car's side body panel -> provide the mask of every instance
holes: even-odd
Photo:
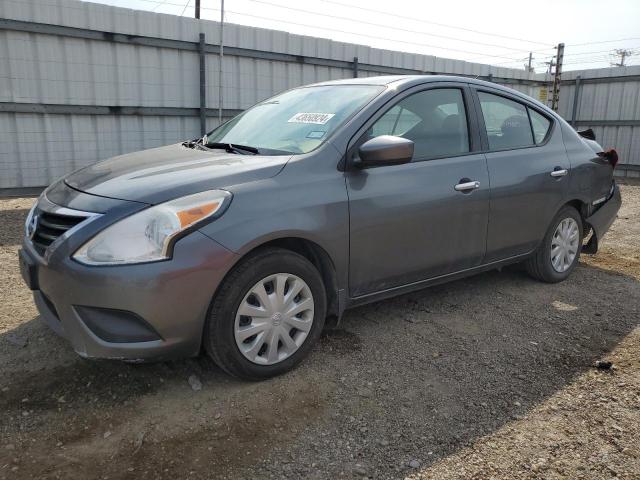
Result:
[[[348,259],[348,201],[343,174],[335,168],[341,156],[330,143],[309,154],[292,159],[277,177],[225,188],[233,193],[234,197],[227,212],[218,220],[202,227],[200,231],[240,256],[270,241],[285,238],[298,238],[310,241],[322,248],[332,260],[340,289],[346,288]]]
[[[443,81],[413,85],[404,89],[399,88],[353,134],[347,147],[345,170],[349,198],[350,216],[349,291],[352,298],[416,282],[480,265],[484,256],[488,209],[489,180],[484,156],[475,152],[481,148],[473,103],[465,83]],[[418,157],[408,164],[376,168],[360,169],[353,166],[358,147],[363,141],[365,132],[398,102],[411,99],[415,95],[439,89],[459,90],[464,103],[470,143],[469,153],[457,156],[422,160]],[[479,182],[479,188],[461,193],[453,188],[463,180]]]
[[[568,175],[554,178],[550,174],[555,169],[568,171],[570,167],[566,152],[560,127],[554,116],[548,115],[552,120],[551,131],[543,144],[497,151],[491,151],[488,144],[482,115],[478,114],[478,120],[482,125],[482,141],[486,154],[491,184],[490,215],[487,237],[487,251],[484,262],[489,263],[533,251],[542,239],[552,218],[566,201],[568,189]],[[506,94],[501,90],[484,87],[474,87],[473,92],[485,92],[501,96],[527,106],[537,108],[532,103],[515,96]],[[480,111],[479,99],[474,95],[476,102],[476,109]]]
[[[350,295],[357,296],[481,265],[484,254],[488,214],[489,184],[485,159],[482,153],[367,170],[347,172],[350,214]],[[481,186],[473,192],[463,193],[453,189],[465,177],[478,181]]]
[[[571,167],[571,174],[568,195],[583,202],[587,207],[587,213],[592,210],[595,202],[597,206],[599,200],[607,197],[610,191],[613,174],[613,168],[607,160],[597,155],[595,151],[564,121],[560,121],[564,142]]]

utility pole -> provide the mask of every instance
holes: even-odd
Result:
[[[544,102],[545,105],[549,106],[549,99],[551,99],[553,95],[553,83],[549,79],[552,75],[555,64],[555,55],[550,60],[544,63],[548,66],[545,76],[545,81],[547,85],[546,94],[544,95],[540,94],[540,100]]]
[[[622,67],[626,66],[625,63],[625,59],[629,57],[635,53],[631,50],[627,49],[616,49],[614,54],[620,58],[620,62],[615,62],[611,63],[611,66],[618,67]]]
[[[553,81],[552,92],[552,99],[551,106],[552,110],[557,111],[559,102],[559,96],[561,77],[563,60],[564,52],[564,43],[559,43],[557,48],[554,77]]]
[[[200,19],[200,6],[201,0],[196,0],[195,3],[195,17],[196,19]]]
[[[532,52],[530,52],[529,55],[528,59],[527,72],[531,72],[533,71],[532,66]]]
[[[550,61],[546,62],[544,62],[547,66],[548,64],[547,72],[545,72],[549,75],[551,75],[553,72],[553,68],[555,65],[555,56],[553,56]]]
[[[223,68],[224,46],[223,38],[224,20],[224,0],[220,0],[221,1],[220,14],[220,28],[219,51],[219,79],[218,108],[218,114],[219,124],[222,124],[223,98]]]

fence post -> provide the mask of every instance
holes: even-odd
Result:
[[[354,57],[353,60],[353,78],[358,78],[358,57]]]
[[[199,83],[200,90],[199,94],[200,102],[199,110],[200,122],[200,135],[204,136],[206,132],[206,75],[205,52],[205,34],[200,32],[199,37],[198,49],[199,59],[199,66],[200,70]]]
[[[573,103],[571,119],[571,124],[574,128],[576,125],[578,113],[581,89],[581,77],[582,76],[578,75],[575,80],[575,86]]]

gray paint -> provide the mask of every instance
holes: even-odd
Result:
[[[72,188],[95,195],[154,204],[192,193],[245,183],[274,176],[281,170],[290,156],[260,156],[227,154],[222,150],[207,152],[188,148],[180,144],[176,144],[115,157],[85,168],[73,173],[65,178],[65,182]],[[158,185],[162,185],[163,189],[158,189]]]
[[[246,254],[270,241],[293,238],[310,244],[328,260],[329,276],[335,278],[338,316],[345,308],[460,277],[526,258],[542,239],[552,217],[566,202],[581,201],[586,222],[592,221],[598,237],[604,235],[619,207],[619,192],[594,215],[591,203],[611,187],[612,168],[555,113],[520,93],[484,82],[456,77],[431,77],[416,76],[345,80],[339,83],[370,83],[389,86],[314,151],[301,155],[265,157],[200,151],[175,145],[118,157],[79,171],[52,186],[38,204],[54,199],[61,204],[102,213],[79,228],[40,258],[26,238],[22,248],[38,266],[40,290],[34,293],[37,306],[53,328],[68,337],[80,355],[134,359],[197,354],[209,303],[227,272]],[[462,88],[466,99],[470,137],[470,154],[367,169],[354,169],[353,160],[363,131],[397,101],[420,90],[441,87]],[[177,241],[171,260],[141,265],[87,267],[70,259],[71,254],[96,233],[119,220],[152,204],[212,188],[224,188],[234,195],[225,214]],[[542,146],[488,153],[474,90],[494,90],[545,112],[555,122],[551,135]],[[75,305],[128,310],[143,318],[164,340],[130,344],[109,344],[94,336],[79,319]],[[478,180],[480,188],[468,193],[453,190],[462,179]],[[570,169],[569,175],[558,180],[548,175],[556,165]],[[63,323],[57,323],[43,298],[42,292],[55,304]]]

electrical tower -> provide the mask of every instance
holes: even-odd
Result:
[[[622,67],[626,66],[625,64],[625,60],[629,57],[635,54],[634,53],[633,51],[628,49],[616,49],[614,55],[618,57],[619,57],[620,61],[618,62],[613,62],[612,61],[611,66],[618,67]]]
[[[530,52],[528,58],[528,62],[525,66],[526,71],[530,73],[535,73],[535,69],[532,66],[533,54],[534,53]]]

